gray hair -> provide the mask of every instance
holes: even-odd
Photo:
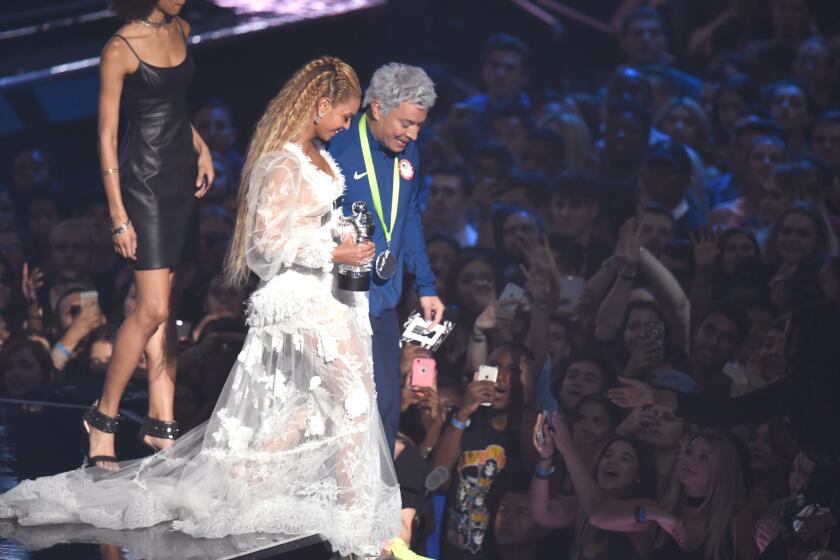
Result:
[[[387,117],[389,113],[404,101],[418,105],[428,110],[435,104],[437,97],[434,84],[424,70],[418,67],[399,63],[389,63],[376,70],[365,93],[363,106],[367,107],[374,101],[378,101],[382,107],[383,116]]]

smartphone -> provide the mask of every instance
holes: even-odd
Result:
[[[644,331],[645,337],[655,341],[658,349],[657,361],[661,363],[664,359],[663,349],[664,345],[664,323],[661,321],[647,321],[644,325]]]
[[[494,383],[497,381],[498,371],[498,367],[486,365],[481,365],[478,370],[475,376],[475,381],[490,381]]]
[[[80,306],[82,309],[94,307],[98,305],[98,291],[84,291],[80,293]]]
[[[664,325],[662,321],[647,321],[644,325],[644,329],[645,337],[647,338],[656,340],[661,343],[664,338]]]
[[[547,422],[550,424],[552,415],[555,411],[560,411],[560,405],[558,401],[554,396],[551,389],[551,377],[553,366],[551,359],[547,359],[538,377],[536,384],[536,391],[537,403],[540,410],[545,414]]]
[[[576,311],[582,298],[585,286],[585,279],[579,276],[567,275],[562,278],[560,284],[560,294],[561,300],[557,308],[557,312],[570,314]]]
[[[178,340],[183,341],[189,340],[191,338],[192,324],[188,321],[184,321],[179,319],[175,321],[176,325],[176,331]]]
[[[541,415],[543,416],[538,417],[537,428],[535,436],[536,441],[540,446],[544,445],[545,441],[544,427],[546,422],[545,414]]]
[[[488,381],[496,383],[498,375],[498,367],[486,365],[481,365],[476,373],[474,381]],[[490,402],[482,402],[480,406],[490,406],[493,404]]]
[[[436,361],[431,358],[415,358],[412,365],[411,382],[411,386],[416,387],[432,387],[435,385],[436,373]]]
[[[504,301],[509,300],[512,302],[504,304],[504,307],[510,311],[515,311],[525,296],[525,290],[519,286],[511,282],[505,286],[505,287],[498,299],[498,301]]]

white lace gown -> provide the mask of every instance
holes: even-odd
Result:
[[[326,151],[321,152],[333,170],[334,178],[314,166],[296,144],[287,144],[282,151],[261,157],[252,175],[248,200],[247,264],[262,280],[247,302],[248,336],[209,422],[183,435],[172,448],[145,459],[121,463],[118,473],[94,467],[22,482],[0,498],[0,518],[16,518],[21,525],[84,523],[108,529],[131,529],[171,522],[173,528],[196,537],[212,538],[255,532],[291,535],[322,534],[341,555],[377,553],[382,543],[399,534],[401,505],[398,485],[375,402],[367,295],[336,291],[331,259],[341,210],[332,210],[332,202],[343,193],[344,183],[340,170]]]

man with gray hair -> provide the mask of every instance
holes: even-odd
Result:
[[[376,70],[365,93],[362,112],[354,117],[348,133],[335,136],[328,149],[345,174],[344,214],[350,215],[352,202],[363,200],[376,216],[374,239],[376,249],[370,291],[370,315],[373,332],[373,357],[378,406],[392,457],[400,413],[401,388],[400,379],[400,327],[395,309],[401,297],[404,267],[413,274],[422,310],[427,321],[436,324],[443,318],[444,306],[436,294],[435,280],[426,254],[418,195],[419,185],[419,155],[416,143],[420,130],[436,100],[434,84],[422,68],[390,62]]]

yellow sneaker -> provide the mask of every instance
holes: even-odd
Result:
[[[389,552],[391,556],[392,556],[398,560],[434,560],[420,555],[411,550],[405,542],[400,538],[398,537],[391,540],[385,550]]]

